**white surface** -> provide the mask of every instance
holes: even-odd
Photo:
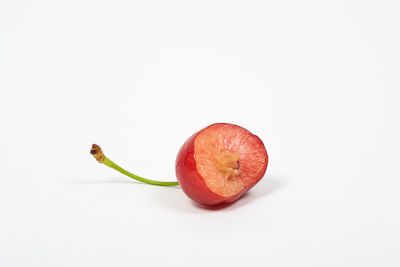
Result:
[[[400,266],[400,196],[399,145],[400,1],[370,1],[85,1],[1,1],[0,6],[0,163],[0,266],[341,266]],[[94,161],[88,152],[93,141],[101,145],[110,158],[135,173],[151,178],[173,180],[175,157],[180,146],[192,133],[214,122],[230,122],[244,126],[262,138],[270,155],[270,163],[265,177],[247,196],[225,209],[210,210],[199,207],[187,198],[180,189],[149,186],[137,183]]]

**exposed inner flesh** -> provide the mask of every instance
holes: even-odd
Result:
[[[266,162],[266,154],[265,149],[260,140],[245,129],[238,126],[226,124],[216,124],[200,132],[197,136],[195,142],[195,154],[196,164],[198,171],[211,191],[222,196],[227,197],[235,195],[239,193],[247,186],[261,178]]]

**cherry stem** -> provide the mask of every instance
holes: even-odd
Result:
[[[105,156],[102,150],[98,145],[94,144],[93,143],[90,153],[95,157],[98,162],[104,164],[109,167],[114,169],[127,176],[133,179],[140,181],[144,183],[160,186],[179,186],[179,182],[169,182],[157,181],[144,178],[136,175],[124,169]]]

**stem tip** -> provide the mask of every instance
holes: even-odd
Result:
[[[103,161],[105,157],[105,156],[100,146],[96,145],[97,144],[93,144],[91,150],[90,149],[90,154],[94,156],[94,157],[99,163],[103,163]]]

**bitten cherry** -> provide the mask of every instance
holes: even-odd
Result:
[[[232,124],[224,123],[215,123],[193,134],[183,145],[179,151],[176,160],[176,175],[179,182],[171,182],[157,181],[144,178],[131,173],[122,168],[106,157],[100,147],[94,144],[90,152],[95,157],[98,162],[106,165],[134,179],[150,184],[162,186],[180,186],[189,198],[203,205],[216,205],[222,203],[230,203],[235,201],[254,186],[264,175],[266,171],[268,163],[268,156],[264,145],[260,138],[250,132],[242,127]]]

